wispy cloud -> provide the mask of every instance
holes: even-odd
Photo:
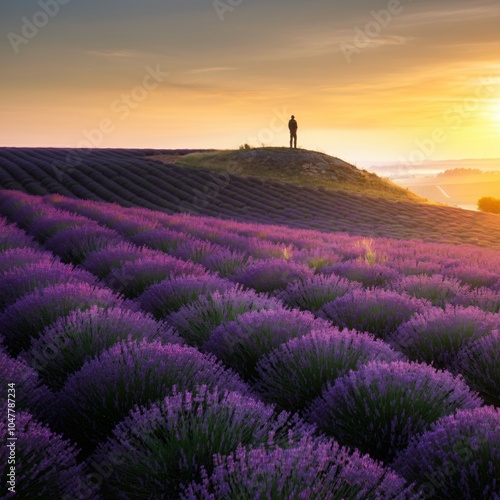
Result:
[[[232,71],[237,69],[234,67],[208,67],[206,68],[201,68],[189,70],[187,73],[192,74],[201,74],[216,73],[226,71]]]

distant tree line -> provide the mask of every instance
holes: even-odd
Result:
[[[495,198],[491,197],[483,197],[478,200],[477,205],[479,210],[483,212],[487,212],[496,214],[500,214],[500,199]]]

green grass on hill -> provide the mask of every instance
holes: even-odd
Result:
[[[177,165],[228,172],[243,177],[256,177],[262,179],[276,180],[282,182],[302,186],[321,188],[331,191],[340,191],[356,193],[396,201],[412,201],[420,203],[429,203],[426,199],[420,197],[412,192],[374,174],[358,168],[342,160],[323,153],[299,149],[295,150],[287,148],[269,148],[263,148],[232,150],[221,150],[208,152],[192,153],[181,157],[176,161]]]

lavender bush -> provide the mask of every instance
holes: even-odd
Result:
[[[409,443],[411,437],[426,430],[431,423],[460,409],[471,409],[481,406],[482,400],[468,388],[462,379],[453,377],[449,372],[439,371],[425,364],[402,362],[385,363],[375,361],[367,364],[336,381],[334,385],[323,392],[322,396],[313,402],[308,413],[309,419],[318,424],[321,430],[331,435],[342,444],[355,448],[377,459],[390,460]]]
[[[235,285],[229,281],[212,275],[208,275],[197,276],[187,275],[164,280],[160,283],[150,286],[137,300],[143,310],[150,312],[158,319],[163,318],[196,300],[202,295],[215,291],[224,292],[231,289],[235,289]]]
[[[144,248],[140,248],[128,242],[122,242],[115,245],[109,246],[89,254],[82,263],[81,266],[90,272],[102,279],[109,275],[113,270],[121,267],[128,262],[133,262],[143,257],[152,257],[156,255],[154,251]]]
[[[344,330],[340,332],[336,327],[312,332],[300,338],[295,338],[283,344],[261,359],[255,367],[256,377],[256,389],[266,401],[276,404],[278,408],[293,411],[303,411],[325,389],[327,384],[333,384],[337,378],[344,376],[351,370],[355,370],[372,360],[391,362],[404,359],[402,355],[394,351],[383,341],[374,339],[371,335]]]
[[[56,398],[54,394],[41,382],[37,373],[29,366],[21,360],[13,359],[3,352],[0,352],[0,380],[2,380],[4,386],[0,395],[0,399],[3,408],[7,409],[7,383],[11,383],[15,384],[15,400],[16,411],[26,411],[34,415],[39,419],[43,421],[50,421],[53,417]]]
[[[232,275],[241,274],[244,270],[251,262],[252,260],[247,253],[234,250],[225,249],[217,253],[207,256],[203,261],[203,265],[209,270],[218,274],[223,277],[228,277]]]
[[[175,393],[149,408],[138,408],[115,428],[110,438],[97,449],[92,459],[94,463],[113,463],[112,474],[104,483],[103,494],[116,498],[142,498],[146,491],[148,497],[162,498],[167,497],[174,498],[178,497],[180,485],[200,478],[201,467],[211,471],[213,463],[213,455],[217,453],[226,454],[232,452],[241,444],[283,446],[303,436],[311,435],[313,428],[284,412],[278,415],[274,413],[274,408],[237,393],[217,391],[208,392],[205,385],[194,392]],[[113,457],[120,457],[120,463],[113,462]]]
[[[83,366],[80,370],[70,377],[59,394],[60,408],[63,429],[83,447],[90,448],[106,437],[116,424],[136,405],[142,405],[160,400],[171,394],[175,386],[178,391],[193,390],[196,386],[206,384],[209,390],[217,387],[243,393],[248,393],[248,388],[235,373],[225,370],[213,356],[204,355],[195,349],[173,344],[163,345],[159,342],[122,342],[114,346]]]
[[[354,290],[363,288],[361,284],[356,282],[352,282],[344,278],[334,275],[327,276],[322,274],[318,274],[304,280],[296,281],[289,283],[285,290],[278,294],[278,298],[291,307],[316,312],[321,309],[324,305]]]
[[[93,305],[98,305],[104,307],[125,306],[122,298],[114,294],[109,289],[94,287],[85,283],[76,284],[61,284],[39,289],[20,299],[0,314],[0,331],[4,334],[6,344],[12,353],[17,355],[20,351],[28,349],[32,340],[38,337],[43,329],[55,321],[60,317],[68,314],[75,309],[84,310],[89,308]]]
[[[434,306],[438,306],[443,308],[448,304],[461,303],[467,295],[469,289],[467,286],[463,286],[459,280],[438,275],[427,276],[423,275],[416,275],[414,276],[408,276],[393,284],[393,289],[400,293],[406,293],[413,297],[429,300]]]
[[[97,280],[92,274],[80,269],[73,269],[73,267],[59,262],[43,262],[39,263],[27,264],[25,266],[15,268],[0,275],[0,311],[11,305],[24,296],[32,292],[38,288],[43,288],[51,285],[77,283],[86,283],[92,285],[97,285]]]
[[[164,344],[173,343],[181,345],[185,343],[170,326],[155,321],[149,316],[141,312],[134,312],[126,309],[116,308],[106,309],[95,305],[84,311],[79,310],[73,311],[67,316],[61,318],[45,329],[42,335],[33,341],[29,350],[20,354],[23,359],[38,372],[43,381],[54,390],[60,390],[69,376],[80,369],[85,363],[118,342],[125,340],[144,340],[152,341],[157,340]]]
[[[53,210],[53,211],[34,220],[27,228],[27,232],[31,234],[35,239],[42,243],[54,236],[59,232],[78,226],[85,226],[94,224],[90,219],[70,213],[57,210]]]
[[[137,245],[142,246],[146,246],[152,249],[167,253],[170,253],[180,245],[187,242],[189,245],[189,242],[192,238],[187,234],[169,229],[161,228],[157,228],[141,232],[132,237],[131,240]]]
[[[32,238],[25,234],[22,230],[15,226],[7,223],[5,220],[0,218],[0,252],[4,252],[5,250],[19,248],[29,247],[34,248],[38,248],[38,245],[34,242]]]
[[[408,480],[416,483],[425,498],[460,499],[472,500],[500,498],[500,408],[484,407],[466,411],[459,411],[455,414],[441,419],[433,424],[427,432],[413,439],[407,449],[400,454],[393,466]]]
[[[323,306],[317,315],[323,318],[332,321],[334,325],[345,328],[350,328],[371,333],[380,338],[386,338],[398,328],[403,322],[407,321],[417,312],[430,305],[428,302],[391,291],[380,289],[367,290],[363,289],[353,291]]]
[[[260,310],[247,312],[238,316],[234,321],[227,322],[214,330],[209,339],[203,346],[203,350],[211,352],[226,365],[237,371],[246,379],[250,379],[255,373],[254,368],[259,359],[273,349],[293,338],[303,336],[315,329],[320,329],[329,326],[326,322],[317,319],[309,312],[305,311],[281,309],[269,310]]]
[[[464,347],[458,353],[454,366],[455,370],[462,375],[470,387],[474,390],[478,391],[486,403],[494,405],[500,408],[500,332],[496,330],[487,335]]]
[[[275,259],[266,259],[268,260],[255,261],[250,264],[239,274],[232,277],[233,280],[248,288],[251,288],[258,292],[272,292],[285,289],[290,282],[297,280],[303,280],[310,277],[315,273],[307,265],[290,262],[285,260]]]
[[[241,500],[251,500],[263,498],[298,499],[322,499],[385,500],[396,499],[400,500],[421,498],[407,486],[404,480],[391,470],[383,467],[368,457],[341,447],[334,441],[321,442],[308,439],[304,439],[294,447],[269,449],[263,446],[253,449],[239,446],[237,450],[226,456],[219,454],[215,457],[215,471],[211,474],[205,472],[202,482],[190,484],[184,491],[181,497],[185,500],[214,500],[222,498],[233,498]]]
[[[244,290],[237,287],[223,292],[216,291],[199,297],[197,301],[182,307],[177,312],[171,313],[166,320],[174,326],[189,345],[200,347],[208,340],[212,331],[223,323],[234,320],[237,316],[246,312],[264,309],[283,309],[281,302],[264,294],[259,294],[251,290]]]
[[[45,247],[60,256],[63,261],[79,264],[90,254],[106,247],[120,242],[121,238],[116,232],[110,229],[101,227],[96,224],[90,224],[66,229],[59,232],[50,238],[45,242]]]
[[[358,282],[362,283],[365,287],[386,287],[401,277],[400,273],[396,270],[383,264],[368,262],[364,260],[353,260],[336,264],[323,271],[328,274],[332,273],[338,276],[344,277],[350,281]]]
[[[500,317],[473,307],[464,308],[447,305],[445,310],[438,308],[430,308],[423,312],[417,314],[407,322],[403,323],[394,334],[390,337],[389,342],[404,354],[411,360],[422,361],[439,368],[451,369],[455,361],[458,352],[462,347],[500,327]]]
[[[135,298],[142,294],[148,287],[165,279],[187,274],[196,275],[201,276],[209,272],[201,266],[192,262],[186,262],[165,254],[160,253],[159,255],[149,256],[141,258],[132,262],[127,262],[121,267],[111,272],[106,278],[106,283],[112,288],[130,298]]]
[[[84,467],[78,464],[77,458],[78,450],[60,436],[52,432],[49,428],[37,423],[29,413],[19,412],[16,416],[15,467],[16,471],[15,494],[11,494],[8,490],[7,475],[9,469],[8,460],[11,449],[5,444],[0,447],[0,473],[2,477],[2,485],[0,491],[2,498],[64,498],[96,498],[96,488],[87,484]],[[0,421],[0,439],[2,443],[7,443],[8,427],[3,417]]]
[[[19,268],[29,264],[51,264],[57,261],[57,260],[51,253],[28,247],[24,248],[16,248],[5,250],[0,253],[0,275],[7,272],[11,271],[15,268]]]

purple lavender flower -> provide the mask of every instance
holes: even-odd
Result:
[[[429,300],[434,306],[438,306],[443,308],[448,304],[455,304],[460,303],[466,296],[470,289],[466,286],[462,286],[459,280],[438,275],[427,276],[423,275],[416,275],[414,276],[408,276],[393,284],[393,289],[400,293],[406,293],[411,296],[418,298]]]
[[[200,276],[185,275],[164,280],[160,283],[150,286],[137,300],[143,310],[150,312],[158,319],[164,318],[171,313],[177,311],[183,306],[195,301],[202,295],[215,291],[224,292],[231,289],[235,289],[235,285],[229,281],[209,274]]]
[[[97,279],[89,273],[80,269],[73,269],[73,267],[59,262],[43,261],[39,263],[27,264],[23,267],[19,267],[0,275],[0,312],[20,298],[24,296],[38,288],[43,288],[51,285],[77,283],[86,283],[93,285],[97,285]]]
[[[325,389],[327,384],[333,384],[337,378],[344,376],[351,370],[355,370],[372,360],[391,362],[404,359],[402,355],[394,351],[383,341],[374,339],[371,335],[344,330],[340,332],[336,327],[312,332],[300,338],[295,338],[283,344],[261,359],[255,367],[256,377],[256,389],[265,400],[275,404],[281,409],[293,411],[304,410]]]
[[[445,417],[432,424],[428,431],[412,440],[408,448],[399,455],[393,466],[407,479],[415,483],[425,498],[440,498],[476,500],[481,499],[500,499],[500,408],[485,407],[465,411],[459,411],[453,415]]]
[[[157,228],[141,232],[132,237],[131,240],[137,245],[142,246],[146,246],[153,249],[170,254],[182,244],[187,242],[188,244],[192,238],[190,235],[181,232],[163,228]],[[184,260],[190,260],[185,258],[178,256]]]
[[[109,274],[106,279],[106,283],[112,288],[130,298],[135,298],[142,294],[148,287],[165,279],[188,274],[201,276],[209,273],[205,268],[192,262],[186,262],[171,256],[158,252],[158,254],[153,256],[146,256],[132,262],[127,262],[120,268],[116,269]]]
[[[59,394],[61,418],[64,429],[71,436],[83,447],[90,448],[108,435],[114,426],[136,405],[143,405],[160,400],[173,393],[175,386],[179,391],[192,390],[197,386],[205,384],[210,390],[218,386],[221,390],[225,389],[240,392],[244,394],[250,392],[248,388],[235,373],[227,370],[212,356],[203,354],[193,348],[171,344],[164,345],[159,342],[143,342],[119,343],[84,365],[81,369],[70,377]]]
[[[201,467],[211,471],[213,467],[213,455],[217,453],[226,454],[236,450],[239,445],[288,446],[289,442],[298,441],[301,436],[310,436],[314,428],[285,412],[276,415],[273,407],[237,393],[218,390],[209,393],[205,385],[194,392],[176,393],[147,408],[137,408],[113,430],[111,437],[97,449],[89,463],[112,463],[112,473],[103,486],[103,495],[118,498],[126,496],[130,498],[142,497],[146,491],[149,498],[177,497],[180,485],[200,478]],[[121,457],[117,464],[115,457]]]
[[[61,389],[67,378],[100,353],[122,340],[146,340],[150,341],[159,340],[162,344],[171,343],[183,345],[184,341],[180,338],[172,328],[163,323],[156,322],[153,318],[141,312],[134,312],[126,309],[116,308],[106,309],[95,305],[84,311],[79,310],[73,311],[67,316],[60,318],[54,323],[45,329],[42,335],[33,341],[29,350],[20,354],[23,359],[38,372],[41,377],[52,389],[57,390]]]
[[[318,274],[304,280],[291,282],[277,297],[290,307],[315,312],[322,308],[325,304],[334,300],[356,289],[361,289],[362,285],[356,282],[351,282],[344,278],[335,275],[327,276],[322,274]]]
[[[0,252],[10,249],[29,247],[37,249],[38,245],[33,240],[33,239],[16,226],[8,224],[6,220],[0,218]]]
[[[400,273],[396,270],[382,264],[366,262],[365,260],[353,260],[339,263],[323,271],[328,274],[334,274],[345,278],[351,281],[360,282],[366,287],[386,287],[401,277]]]
[[[251,257],[245,252],[234,250],[225,249],[205,257],[202,264],[209,270],[218,274],[223,277],[228,277],[235,274],[241,274],[252,261]]]
[[[12,353],[17,354],[22,350],[28,349],[31,342],[41,334],[42,330],[60,317],[68,314],[75,309],[85,310],[94,305],[99,305],[103,307],[126,306],[122,298],[116,295],[109,289],[94,287],[85,283],[76,284],[62,284],[36,290],[22,298],[6,309],[0,316],[0,330],[3,334],[7,345]]]
[[[249,379],[253,376],[256,363],[273,349],[295,337],[301,337],[316,329],[326,328],[329,324],[324,321],[316,319],[312,313],[305,311],[283,309],[267,310],[263,309],[244,313],[236,317],[234,321],[225,323],[214,330],[202,349],[214,354],[228,366],[240,373],[245,379]]]
[[[485,287],[494,288],[500,281],[500,277],[498,273],[479,265],[471,265],[466,262],[462,261],[458,267],[450,269],[443,269],[443,275],[445,276],[457,279],[461,282],[462,285],[471,287],[472,289]]]
[[[500,317],[473,307],[454,307],[448,305],[445,310],[438,308],[430,308],[421,313],[417,313],[413,318],[402,324],[390,338],[389,342],[406,355],[411,360],[425,362],[439,368],[445,368],[450,369],[454,364],[458,351],[464,346],[500,327]]]
[[[279,301],[264,294],[259,294],[252,290],[243,290],[237,286],[224,292],[215,291],[201,296],[196,301],[182,307],[176,312],[172,313],[165,319],[174,326],[190,346],[202,346],[209,338],[212,331],[225,322],[233,321],[237,316],[246,312],[264,309],[283,309],[283,304]]]
[[[57,260],[52,253],[27,247],[28,248],[14,248],[6,250],[0,253],[0,275],[13,270],[15,268],[19,268],[29,264],[34,264],[38,263],[51,264],[57,261]]]
[[[24,498],[97,498],[97,489],[86,481],[86,471],[83,466],[78,464],[77,459],[78,450],[59,435],[55,434],[48,428],[35,421],[29,413],[19,411],[16,415],[15,468],[16,479],[15,484],[16,497]],[[7,445],[8,429],[6,422],[1,418],[0,423],[0,441],[5,444],[0,447],[0,473],[3,479],[2,483],[2,498],[12,497],[7,491],[7,478],[10,449]]]
[[[36,219],[28,226],[27,230],[34,238],[43,243],[50,238],[59,232],[73,227],[82,226],[86,226],[94,223],[90,219],[58,210],[53,210],[53,211]]]
[[[487,404],[492,404],[500,408],[500,332],[496,330],[468,345],[463,347],[458,354],[454,366],[455,371],[461,374],[472,389],[478,391],[481,396]]]
[[[384,467],[371,459],[368,455],[362,456],[356,451],[353,453],[346,448],[341,448],[335,441],[317,441],[305,438],[294,447],[270,449],[263,445],[253,449],[241,446],[227,456],[215,455],[215,471],[211,474],[205,471],[201,482],[188,485],[181,497],[185,500],[232,498],[249,500],[259,498],[306,499],[311,500],[316,499],[391,500],[389,499],[407,500],[419,498],[411,488],[406,485],[404,480],[391,470]]]
[[[15,396],[16,410],[22,410],[30,412],[38,418],[45,421],[49,421],[54,417],[55,396],[46,386],[42,384],[35,370],[21,360],[11,358],[6,353],[0,352],[0,378],[3,382],[3,388],[0,394],[0,399],[3,408],[7,409],[7,383],[11,383],[15,384]]]
[[[318,312],[318,316],[331,321],[339,327],[348,328],[369,332],[380,338],[385,338],[395,331],[404,321],[408,321],[416,313],[431,305],[424,300],[411,297],[407,295],[381,289],[359,289],[351,292],[324,305],[322,309]]]
[[[232,279],[248,288],[251,288],[258,292],[272,292],[278,290],[284,290],[290,282],[297,280],[303,280],[313,276],[314,272],[307,265],[295,263],[279,259],[267,259],[269,260],[254,261],[245,268],[241,274],[235,275]]]
[[[426,430],[432,422],[459,409],[471,409],[481,406],[482,400],[471,391],[461,378],[455,378],[449,372],[439,371],[425,364],[402,362],[389,363],[372,361],[347,375],[336,380],[335,384],[324,391],[322,396],[313,402],[308,413],[309,419],[318,424],[321,430],[331,435],[342,444],[355,448],[377,459],[389,460],[408,445],[411,437]]]
[[[101,227],[94,223],[92,224],[79,226],[60,231],[45,242],[45,247],[60,256],[63,261],[79,264],[90,254],[97,251],[122,241],[118,233],[110,229]]]
[[[109,246],[89,254],[82,263],[81,266],[90,272],[102,279],[109,275],[113,270],[121,267],[128,262],[132,262],[144,257],[151,257],[158,255],[155,251],[126,242],[121,242],[115,245]]]

